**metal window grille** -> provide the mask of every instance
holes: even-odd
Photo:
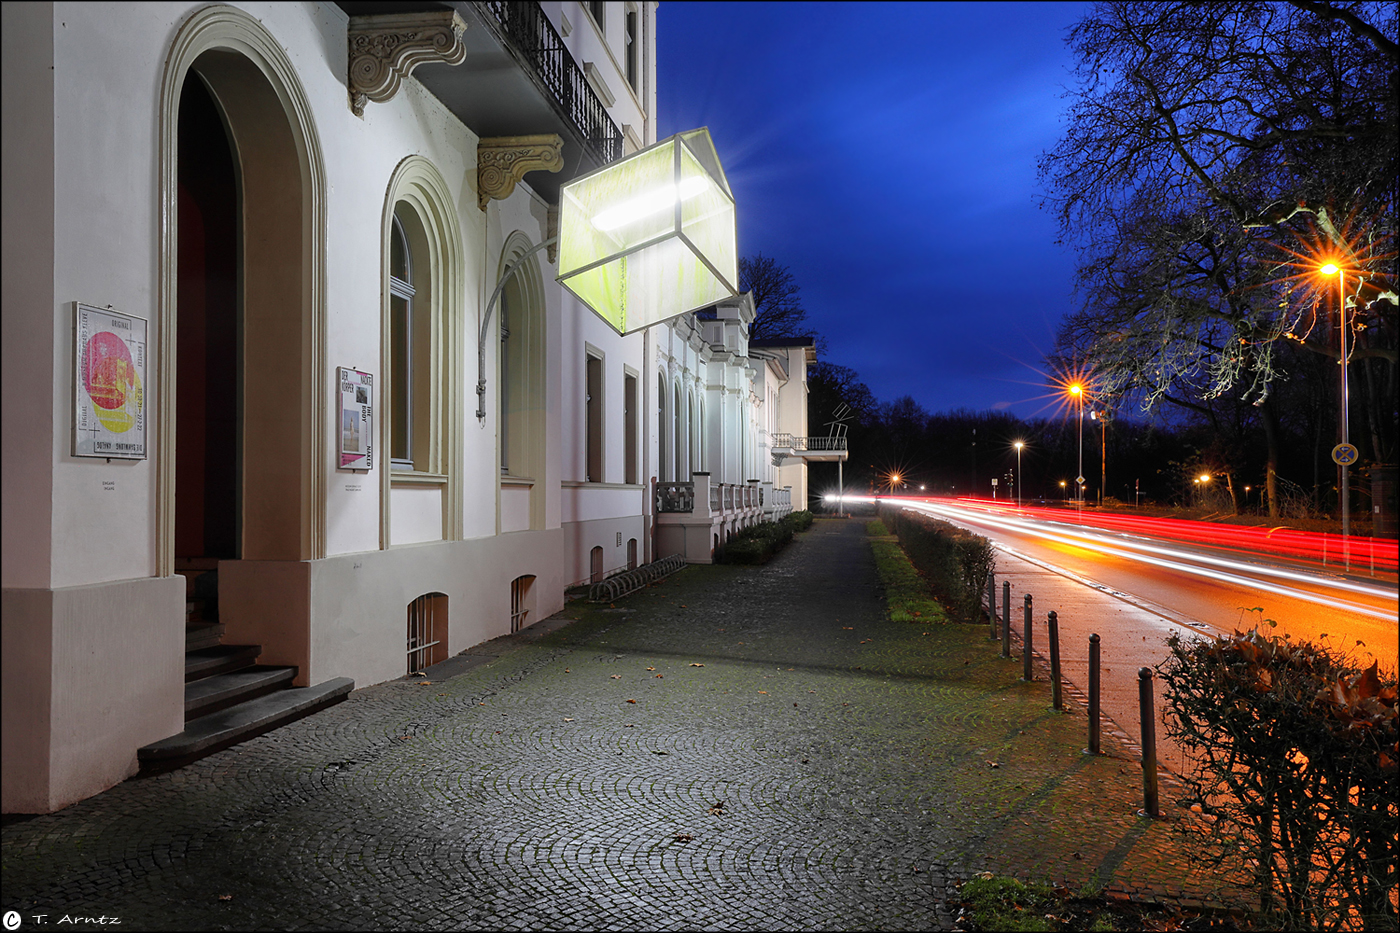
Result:
[[[525,604],[526,591],[532,578],[527,576],[515,579],[511,585],[511,608],[510,631],[515,634],[528,624],[528,610]]]
[[[438,598],[431,594],[425,594],[412,601],[408,606],[407,621],[407,659],[408,673],[420,672],[431,663],[432,648],[439,644],[436,626],[436,613]]]

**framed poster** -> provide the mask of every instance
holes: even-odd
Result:
[[[72,456],[141,460],[147,458],[147,321],[124,313],[75,302],[74,406]]]
[[[369,471],[373,465],[373,375],[347,367],[337,367],[340,403],[339,408],[339,468],[352,471]]]

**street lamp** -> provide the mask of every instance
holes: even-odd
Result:
[[[1083,444],[1082,440],[1083,428],[1083,403],[1084,387],[1078,383],[1074,383],[1069,388],[1069,392],[1076,400],[1078,404],[1078,472],[1076,482],[1078,487],[1077,504],[1082,513],[1084,480],[1083,469]]]
[[[1065,490],[1066,486],[1066,481],[1062,481],[1059,482],[1062,492],[1062,499],[1067,498],[1067,494]]]
[[[1340,344],[1341,384],[1340,442],[1333,452],[1333,458],[1340,468],[1340,481],[1339,488],[1341,499],[1343,546],[1344,555],[1349,569],[1349,464],[1356,458],[1356,451],[1349,443],[1349,399],[1347,370],[1348,358],[1346,338],[1347,330],[1345,306],[1344,269],[1330,261],[1318,270],[1325,275],[1338,275],[1338,327]]]
[[[1022,507],[1021,466],[1021,452],[1024,446],[1024,442],[1019,440],[1014,442],[1014,446],[1017,454],[1016,489],[1017,505],[1018,509]]]

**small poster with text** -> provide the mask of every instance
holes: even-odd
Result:
[[[340,396],[339,415],[339,468],[351,471],[367,471],[372,469],[373,451],[373,378],[371,374],[346,367],[338,367],[337,372]]]
[[[124,313],[75,302],[74,329],[74,404],[72,446],[72,456],[138,460],[146,459],[147,419],[147,321]]]

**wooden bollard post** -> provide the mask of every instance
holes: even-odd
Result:
[[[1088,753],[1092,755],[1100,755],[1100,636],[1095,632],[1089,638],[1089,653],[1088,694],[1089,742]]]
[[[1155,717],[1153,707],[1152,672],[1149,667],[1142,667],[1139,672],[1139,691],[1142,743],[1142,755],[1144,808],[1139,815],[1155,818],[1159,816],[1158,797],[1158,779],[1155,734]]]
[[[1061,675],[1057,615],[1056,611],[1049,611],[1048,616],[1048,623],[1052,685],[1052,705],[1055,710],[1062,710]]]
[[[1001,657],[1010,659],[1010,628],[1011,624],[1010,609],[1010,582],[1004,580],[1002,594],[1002,611],[1003,615],[1002,624],[1002,638]]]
[[[1024,596],[1023,659],[1023,681],[1033,681],[1032,670],[1032,597],[1029,593]]]

